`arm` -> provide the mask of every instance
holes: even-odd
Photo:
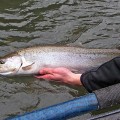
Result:
[[[81,74],[76,74],[65,68],[61,67],[57,68],[46,68],[42,69],[39,71],[40,75],[34,77],[39,78],[50,80],[53,80],[59,82],[61,82],[74,85],[82,85],[81,80],[80,82],[80,78]]]
[[[120,83],[120,57],[117,57],[105,63],[96,69],[94,69],[85,73],[81,76],[81,81],[84,87],[90,92],[91,92],[98,89],[109,86],[115,84]]]

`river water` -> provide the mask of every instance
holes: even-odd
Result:
[[[120,42],[120,0],[1,0],[0,3],[0,56],[2,56],[18,49],[30,46],[51,44],[52,45],[65,45],[70,43],[79,44],[83,44],[87,48],[115,48],[119,46]],[[42,80],[38,80],[32,76],[33,77],[14,77],[12,78],[0,77],[0,118],[1,120],[10,116],[12,116],[35,110],[44,107],[65,101],[72,99],[81,95],[85,94],[86,92],[83,88],[75,87],[66,85]],[[93,114],[88,114],[74,119],[78,119],[85,120]]]

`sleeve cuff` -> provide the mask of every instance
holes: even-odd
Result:
[[[84,86],[87,91],[91,93],[93,90],[91,86],[89,80],[90,82],[90,76],[88,74],[84,73],[82,74],[80,79],[83,86]]]

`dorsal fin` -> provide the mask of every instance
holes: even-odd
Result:
[[[81,42],[77,42],[79,43],[72,43],[66,44],[67,46],[72,47],[76,47],[85,48]]]

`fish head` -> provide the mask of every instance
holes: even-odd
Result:
[[[2,58],[0,58],[0,75],[5,75],[5,76],[9,75],[13,75],[17,73],[22,65],[22,61],[20,56],[18,55],[13,55],[9,56],[6,56]]]

